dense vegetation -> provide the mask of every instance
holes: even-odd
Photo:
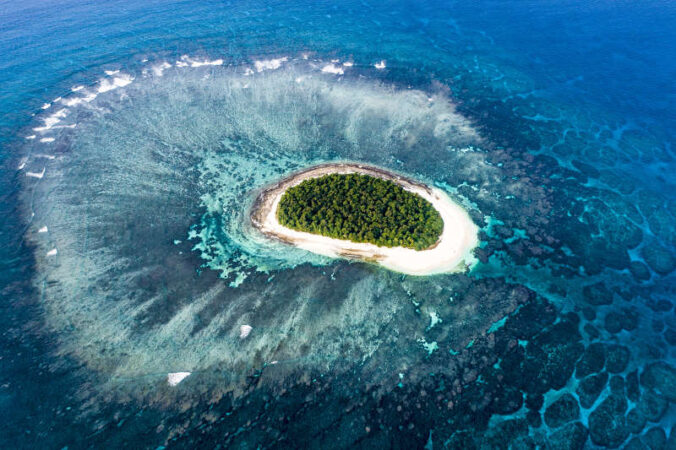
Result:
[[[356,242],[366,242],[389,247],[401,246],[419,250],[427,248],[436,243],[443,229],[443,222],[439,214],[430,203],[419,196],[405,190],[394,182],[362,174],[332,174],[306,180],[295,186],[288,189],[281,198],[277,214],[280,224],[289,228]]]

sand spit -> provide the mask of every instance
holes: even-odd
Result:
[[[316,166],[296,173],[263,190],[258,197],[251,212],[251,219],[254,227],[267,236],[315,253],[336,258],[340,257],[376,263],[388,269],[405,274],[420,276],[465,271],[474,261],[471,251],[478,243],[477,233],[478,229],[464,209],[450,199],[448,195],[439,189],[427,186],[396,174],[376,167],[350,163],[334,163]],[[386,179],[396,183],[406,190],[417,194],[429,201],[440,214],[444,223],[442,234],[436,244],[430,248],[421,251],[400,247],[387,248],[365,243],[357,243],[290,229],[279,224],[276,215],[280,199],[287,189],[298,184],[307,179],[335,173],[341,174],[358,173]]]

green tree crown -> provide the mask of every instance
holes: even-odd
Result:
[[[397,184],[391,181],[363,174],[331,174],[305,180],[299,184],[288,189],[281,198],[277,212],[277,217],[280,224],[286,227],[329,237],[390,247],[400,246],[420,250],[430,247],[437,242],[443,229],[443,222],[437,210],[427,201],[418,195],[407,191]]]

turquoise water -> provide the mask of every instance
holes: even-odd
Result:
[[[3,448],[107,448],[285,447],[528,448],[567,444],[571,448],[638,446],[669,448],[676,438],[674,270],[676,266],[673,52],[676,9],[668,2],[398,2],[380,6],[366,2],[110,2],[104,3],[44,2],[0,3],[0,209],[0,286],[3,322],[0,373]],[[476,264],[465,274],[409,278],[368,264],[327,259],[262,238],[250,225],[247,214],[260,189],[288,173],[313,164],[341,160],[364,162],[394,170],[441,188],[466,207],[481,230]],[[189,372],[177,385],[168,384],[168,373]]]

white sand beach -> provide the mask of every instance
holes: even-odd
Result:
[[[266,189],[259,195],[251,215],[253,225],[267,236],[324,256],[356,259],[379,264],[387,269],[406,274],[419,276],[464,271],[475,260],[470,251],[478,244],[478,227],[474,224],[465,210],[440,189],[429,187],[376,167],[346,163],[336,163],[317,166],[295,174]],[[381,247],[366,243],[357,243],[290,229],[279,224],[277,217],[278,204],[285,191],[307,179],[318,177],[332,173],[360,173],[390,180],[400,185],[406,190],[417,194],[430,202],[439,213],[444,223],[443,231],[437,243],[430,248],[421,251],[400,247]]]

